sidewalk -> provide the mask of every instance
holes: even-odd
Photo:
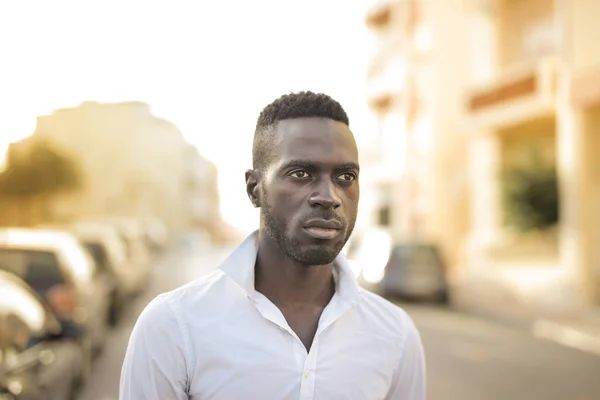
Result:
[[[544,315],[534,319],[531,326],[532,333],[537,337],[553,341],[563,345],[600,355],[600,313],[597,309],[577,312],[567,315]]]
[[[551,310],[547,309],[534,309],[520,304],[508,294],[493,294],[488,291],[474,293],[460,289],[453,298],[453,305],[458,309],[481,317],[495,320],[504,324],[515,326],[529,331],[536,337],[554,342],[565,346],[600,355],[600,308]]]

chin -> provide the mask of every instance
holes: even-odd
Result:
[[[333,246],[314,245],[310,246],[299,246],[289,255],[294,259],[308,266],[326,265],[332,263],[337,257],[340,252],[337,248],[339,246]]]

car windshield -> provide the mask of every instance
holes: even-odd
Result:
[[[0,269],[14,274],[18,276],[40,294],[45,296],[48,290],[57,285],[65,283],[65,276],[59,265],[59,262],[55,253],[50,251],[24,249],[0,248]]]
[[[441,261],[437,252],[432,246],[422,245],[401,245],[395,247],[391,259],[391,264],[395,266],[408,269],[412,271],[427,272],[439,272],[441,265]]]

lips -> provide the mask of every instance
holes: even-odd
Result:
[[[314,238],[319,239],[329,240],[334,238],[340,233],[343,226],[338,220],[313,219],[308,221],[303,227],[308,234]]]
[[[343,226],[341,222],[333,219],[325,220],[327,219],[311,219],[304,224],[304,228],[312,228],[333,229],[340,230]]]

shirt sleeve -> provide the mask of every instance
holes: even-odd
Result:
[[[425,357],[420,336],[418,331],[411,319],[406,314],[406,320],[408,320],[408,328],[401,348],[402,353],[396,370],[390,391],[385,400],[426,400],[426,384]]]
[[[187,400],[188,375],[186,361],[186,337],[172,307],[165,298],[159,296],[150,303],[141,314],[137,321],[130,337],[121,373],[119,400]]]

